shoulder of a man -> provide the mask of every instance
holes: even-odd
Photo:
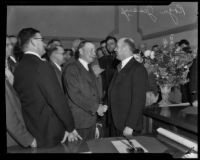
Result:
[[[70,72],[78,72],[79,70],[78,62],[77,61],[73,61],[75,62],[72,62],[64,67],[63,72],[63,74]]]

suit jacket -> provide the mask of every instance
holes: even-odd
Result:
[[[192,101],[197,100],[198,87],[197,84],[197,76],[198,72],[197,74],[198,65],[197,58],[199,57],[196,57],[193,61],[193,63],[191,67],[190,68],[189,74],[188,76],[190,81],[189,82],[189,87],[191,98],[191,102],[194,102]]]
[[[119,72],[115,72],[110,86],[108,91],[109,107],[110,105],[114,124],[117,129],[123,131],[123,129],[127,126],[137,131],[141,131],[142,127],[142,114],[146,99],[146,94],[148,83],[148,75],[146,70],[144,66],[133,58],[124,66],[124,68]]]
[[[189,69],[189,74],[188,72],[187,78],[189,78],[189,82],[183,85],[180,85],[181,89],[182,97],[182,102],[190,102],[192,104],[193,101],[197,99],[197,59],[196,57],[193,61],[193,62]]]
[[[18,94],[22,105],[22,111],[27,128],[36,139],[38,147],[51,147],[59,143],[62,139],[66,130],[70,132],[74,129],[74,123],[73,118],[66,99],[64,94],[60,88],[59,83],[52,68],[49,63],[38,58],[37,56],[29,54],[25,54],[16,69],[14,73],[15,80],[14,81],[14,87]]]
[[[23,117],[21,111],[21,105],[19,100],[15,91],[7,79],[5,79],[5,86],[6,104],[6,119],[7,137],[7,147],[9,147],[15,145],[21,145],[24,147],[28,147],[33,141],[33,137],[26,128]]]
[[[88,72],[81,63],[77,60],[69,64],[64,68],[63,73],[63,83],[65,92],[68,99],[69,105],[71,109],[75,122],[75,127],[79,129],[85,128],[89,128],[90,127],[96,123],[96,112],[98,108],[100,100],[99,93],[97,86],[97,81],[95,76],[94,73]]]
[[[63,91],[62,77],[62,71],[60,71],[56,65],[52,62],[50,61],[51,66],[52,66],[54,71],[55,71],[56,76],[59,82],[61,88]]]

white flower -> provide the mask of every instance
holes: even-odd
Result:
[[[150,56],[151,59],[154,59],[155,57],[155,52],[153,51],[151,51]]]
[[[144,55],[145,57],[149,57],[151,54],[151,50],[146,50],[144,53]]]
[[[182,49],[180,47],[177,47],[175,52],[178,52]]]

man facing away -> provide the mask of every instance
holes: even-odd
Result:
[[[142,112],[145,105],[148,76],[145,67],[134,59],[133,55],[135,48],[134,41],[130,38],[122,38],[118,41],[116,50],[117,52],[117,58],[122,61],[118,68],[120,71],[116,71],[114,75],[108,91],[109,107],[111,107],[111,113],[113,121],[113,125],[111,125],[111,132],[112,130],[111,136],[119,136],[126,135],[124,136],[133,135],[137,135],[141,133],[142,127]]]
[[[45,52],[45,45],[42,37],[39,31],[35,29],[31,28],[24,28],[19,32],[18,37],[19,45],[24,53],[24,55],[21,60],[14,73],[14,87],[18,94],[21,102],[22,107],[22,111],[25,123],[27,128],[30,132],[36,139],[38,147],[51,147],[56,145],[68,136],[68,140],[71,141],[77,140],[79,136],[76,131],[74,127],[74,121],[66,99],[60,87],[57,79],[53,70],[48,62],[41,59],[41,57]]]
[[[98,88],[97,84],[98,82],[94,74],[89,65],[94,61],[95,55],[95,47],[93,43],[86,41],[82,41],[79,45],[78,50],[79,54],[79,58],[75,61],[69,64],[64,68],[63,73],[63,82],[66,95],[68,99],[70,108],[72,112],[75,122],[75,128],[77,128],[77,131],[84,140],[90,140],[95,138],[96,126],[96,111],[99,116],[103,116],[105,111],[107,110],[107,106],[100,104],[100,97]]]

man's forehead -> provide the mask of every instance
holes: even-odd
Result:
[[[64,51],[64,48],[60,46],[57,46],[57,49],[60,51]]]
[[[15,41],[17,41],[17,38],[15,37],[10,37],[10,40]]]
[[[114,39],[110,39],[106,42],[109,44],[115,44],[115,40]]]
[[[42,37],[40,33],[36,33],[35,35],[37,38],[41,38]]]
[[[124,40],[124,38],[122,38],[118,40],[118,45],[119,45],[123,44]]]

